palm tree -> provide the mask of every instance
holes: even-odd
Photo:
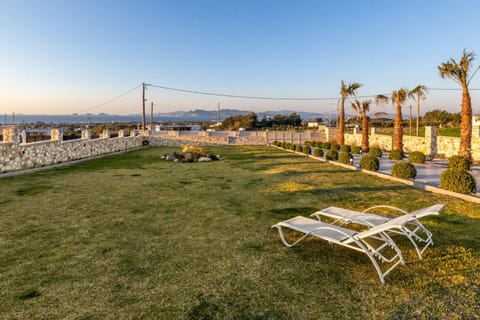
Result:
[[[338,145],[344,145],[345,122],[344,121],[345,114],[344,109],[345,100],[350,96],[356,96],[356,90],[361,87],[361,84],[354,82],[347,85],[342,79],[341,84],[341,88],[340,95],[341,95],[339,115],[338,124]]]
[[[352,109],[356,111],[361,116],[362,122],[362,137],[361,148],[362,152],[368,152],[369,150],[369,144],[368,125],[368,121],[367,112],[369,111],[371,102],[370,100],[361,102],[356,99],[355,100],[351,105]]]
[[[420,99],[425,99],[428,91],[428,88],[424,85],[420,84],[410,91],[409,96],[415,98],[416,96],[417,104],[416,123],[416,136],[420,135],[419,134],[419,119],[420,103]]]
[[[376,99],[376,103],[378,104],[383,102],[386,103],[390,100],[393,105],[396,105],[396,109],[394,123],[393,148],[393,150],[399,150],[403,151],[403,126],[402,113],[401,109],[403,105],[406,101],[409,96],[409,92],[407,88],[402,88],[397,91],[393,91],[390,99],[384,95],[377,95]]]
[[[468,86],[475,73],[480,69],[480,65],[469,78],[469,74],[474,56],[474,52],[468,52],[464,49],[461,59],[458,63],[452,58],[446,62],[437,67],[442,78],[448,78],[452,79],[461,85],[463,93],[461,115],[461,127],[460,146],[459,155],[465,157],[470,161],[472,161],[471,148],[472,126],[472,113],[471,100]]]

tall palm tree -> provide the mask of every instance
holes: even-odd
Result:
[[[362,137],[361,148],[362,152],[368,152],[369,150],[368,120],[367,113],[369,111],[371,102],[370,100],[360,102],[359,100],[355,99],[355,100],[351,105],[352,109],[356,111],[361,116],[362,122]]]
[[[347,85],[342,79],[341,84],[340,96],[341,95],[339,115],[338,124],[338,141],[339,145],[344,145],[345,122],[345,115],[344,108],[345,100],[350,96],[355,96],[357,89],[361,87],[361,84],[354,82]]]
[[[428,88],[424,85],[420,84],[410,91],[409,96],[415,98],[416,96],[417,103],[416,122],[416,136],[420,135],[419,134],[419,120],[420,104],[420,100],[426,98],[426,95],[428,91]]]
[[[462,87],[463,94],[462,98],[461,121],[461,127],[460,146],[459,155],[466,157],[468,160],[472,161],[471,149],[472,127],[472,111],[471,100],[468,86],[475,73],[479,70],[480,66],[473,73],[469,78],[469,74],[474,56],[474,52],[467,52],[464,48],[462,56],[459,62],[456,61],[452,58],[446,62],[437,67],[442,78],[448,78],[452,79]]]
[[[393,150],[399,150],[403,151],[403,126],[402,113],[401,109],[403,105],[406,101],[409,96],[409,91],[405,88],[400,88],[399,90],[393,91],[390,99],[384,95],[377,95],[376,99],[376,103],[378,104],[383,102],[386,103],[390,100],[392,104],[396,106],[396,109],[394,123],[393,148]]]

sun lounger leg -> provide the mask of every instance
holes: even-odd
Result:
[[[282,227],[277,225],[275,227],[277,228],[279,232],[280,238],[283,244],[288,247],[292,247],[294,246],[301,241],[310,234],[306,234],[301,237],[294,242],[292,243],[290,243],[286,240]]]

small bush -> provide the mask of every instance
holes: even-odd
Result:
[[[340,151],[349,153],[350,151],[351,153],[351,146],[349,145],[343,145],[340,147]]]
[[[323,143],[324,142],[318,141],[315,143],[315,147],[319,148],[323,148]]]
[[[353,163],[354,162],[350,162],[350,160],[353,160],[353,155],[351,153],[342,151],[338,153],[338,162],[349,165]]]
[[[341,148],[340,147],[337,143],[334,142],[330,144],[330,150],[337,151]]]
[[[303,147],[300,145],[296,145],[295,147],[295,151],[298,152],[302,152],[303,151]]]
[[[314,143],[311,141],[305,141],[304,144],[306,146],[312,146]]]
[[[313,156],[318,157],[323,157],[324,152],[323,151],[321,148],[316,148],[315,150],[314,148],[313,155]]]
[[[354,154],[360,154],[361,148],[358,146],[352,146],[351,149],[351,153]]]
[[[416,177],[417,173],[416,169],[411,163],[403,161],[400,161],[395,163],[392,167],[392,176],[404,179],[413,179]]]
[[[373,157],[377,158],[382,156],[382,150],[378,147],[371,147],[368,154]]]
[[[331,144],[328,142],[324,142],[322,147],[324,148],[322,149],[330,149]]]
[[[453,156],[448,159],[448,168],[451,169],[459,169],[467,171],[470,170],[470,163],[467,158],[466,158],[462,156]]]
[[[335,150],[330,150],[325,154],[325,158],[328,160],[337,161],[338,159],[338,152]]]
[[[425,162],[425,156],[422,152],[416,151],[409,153],[409,162],[414,163],[424,164]]]
[[[404,154],[402,150],[394,150],[390,152],[389,157],[390,160],[402,160],[404,156]]]
[[[310,154],[311,148],[310,146],[306,145],[304,146],[303,147],[302,153],[303,152],[305,154]]]
[[[454,169],[448,169],[443,172],[440,177],[440,182],[441,188],[451,191],[459,193],[476,193],[476,180],[468,171],[460,169],[452,168]]]
[[[363,170],[364,169],[372,171],[378,171],[379,167],[380,167],[380,163],[377,157],[376,157],[369,155],[364,155],[360,160],[360,166]]]
[[[294,144],[290,144],[289,148],[291,149],[289,150],[295,151],[296,149],[296,145]]]

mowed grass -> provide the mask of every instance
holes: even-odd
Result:
[[[159,156],[177,149],[149,148],[32,174],[0,179],[0,319],[143,319],[433,319],[478,319],[480,312],[480,205],[433,194],[275,149],[264,147],[218,147],[210,149],[226,159],[208,163],[175,163],[161,160]],[[275,229],[269,228],[277,222],[297,215],[307,215],[329,205],[363,210],[373,204],[388,204],[414,210],[437,203],[447,204],[441,215],[423,220],[426,227],[432,231],[435,243],[420,261],[409,242],[397,238],[407,262],[387,276],[385,285],[381,285],[373,266],[364,254],[314,239],[308,239],[294,248],[284,248]]]

